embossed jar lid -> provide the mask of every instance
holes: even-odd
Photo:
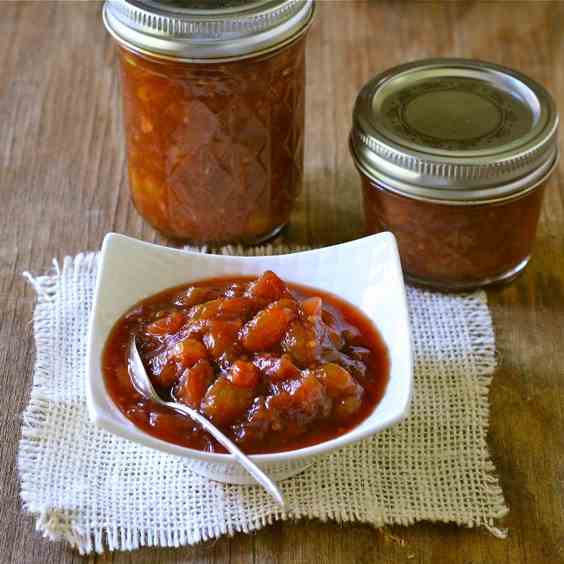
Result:
[[[392,191],[422,199],[443,200],[462,203],[506,198],[531,188],[548,174],[557,159],[557,142],[558,114],[552,97],[541,85],[520,73],[497,65],[467,59],[430,59],[395,67],[373,78],[361,90],[354,105],[351,149],[357,165],[366,175]]]
[[[314,9],[314,0],[106,0],[103,11],[104,22],[108,30],[116,40],[134,51],[166,58],[179,59],[195,62],[205,62],[211,60],[228,60],[252,55],[280,47],[305,32],[312,20]]]

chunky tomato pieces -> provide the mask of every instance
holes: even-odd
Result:
[[[273,272],[268,271],[255,280],[215,280],[165,292],[138,305],[119,321],[108,342],[104,358],[104,370],[108,388],[114,400],[126,415],[145,430],[166,440],[200,449],[221,451],[221,447],[194,424],[190,424],[177,413],[164,414],[138,395],[124,374],[128,340],[135,334],[150,378],[163,399],[179,401],[200,411],[249,452],[280,451],[316,443],[342,434],[367,416],[381,397],[388,373],[386,349],[376,331],[360,312],[331,296],[287,285]],[[171,432],[171,417],[180,419],[178,428]]]

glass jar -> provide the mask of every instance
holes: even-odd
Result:
[[[130,188],[134,204],[143,217],[163,234],[178,241],[196,243],[236,243],[253,244],[275,236],[287,222],[302,184],[303,162],[305,73],[305,38],[313,17],[314,0],[230,0],[213,2],[202,0],[156,2],[151,0],[108,0],[104,7],[104,20],[107,28],[118,42],[121,73]]]
[[[466,290],[512,279],[525,268],[530,259],[545,190],[558,158],[557,140],[558,114],[550,94],[540,85],[522,74],[500,66],[472,60],[454,59],[434,59],[412,63],[391,69],[369,81],[361,90],[355,104],[350,142],[351,151],[362,180],[365,219],[368,232],[392,231],[396,237],[406,278],[415,283],[450,290]]]

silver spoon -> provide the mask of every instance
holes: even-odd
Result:
[[[161,399],[156,392],[148,376],[138,351],[135,337],[133,337],[130,344],[129,355],[129,373],[135,388],[143,396],[155,402],[173,409],[183,414],[187,415],[209,433],[232,454],[240,465],[271,495],[283,509],[285,505],[285,501],[277,485],[254,463],[224,434],[206,418],[196,410],[180,403],[174,402],[167,402]]]

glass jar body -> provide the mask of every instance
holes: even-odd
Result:
[[[365,219],[368,232],[392,231],[397,238],[403,269],[408,279],[415,283],[447,290],[468,290],[512,279],[526,267],[531,255],[547,180],[520,196],[505,201],[488,203],[457,205],[419,200],[394,193],[376,183],[361,172]]]
[[[159,59],[119,48],[130,186],[133,202],[142,216],[164,235],[179,241],[197,243],[256,243],[276,234],[287,222],[302,184],[303,161],[305,71],[305,35],[292,43],[266,55],[227,62],[192,63]]]

